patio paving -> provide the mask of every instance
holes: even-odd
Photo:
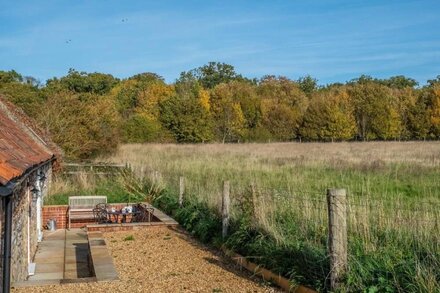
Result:
[[[87,232],[80,229],[73,229],[69,230],[66,230],[65,260],[64,265],[64,279],[73,279],[89,277],[91,276],[89,264],[89,252]]]
[[[30,281],[57,280],[63,279],[64,269],[65,240],[65,230],[58,230],[53,232],[49,232],[45,231],[43,241],[39,243],[37,251],[34,260],[35,264],[36,262],[35,274],[27,279]]]
[[[75,229],[67,230],[62,229],[52,232],[45,230],[43,240],[39,245],[34,260],[36,264],[35,274],[27,279],[30,282],[41,281],[58,283],[64,279],[74,279],[90,277],[91,276],[88,258],[89,256],[87,233],[81,229]]]

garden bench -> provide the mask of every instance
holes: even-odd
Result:
[[[92,195],[94,196],[73,196],[69,197],[68,202],[69,202],[68,209],[68,228],[70,231],[71,223],[71,219],[94,219],[94,215],[93,210],[96,206],[98,204],[102,203],[107,204],[107,196]]]

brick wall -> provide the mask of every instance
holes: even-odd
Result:
[[[57,229],[68,229],[68,205],[52,205],[50,206],[43,206],[43,210],[42,214],[43,216],[43,225],[47,225],[48,221],[52,219],[56,220]],[[89,224],[95,224],[95,221],[92,219],[75,219],[71,221],[71,228],[81,228]],[[126,206],[126,203],[114,203],[109,205],[117,210]],[[153,217],[152,221],[159,221],[157,218]],[[127,216],[127,222],[131,221],[130,220],[130,216]]]
[[[43,206],[42,216],[43,218],[43,226],[47,225],[47,224],[50,219],[54,219],[56,221],[57,225],[57,229],[60,228],[64,228],[66,227],[67,211],[67,205],[54,205],[52,206]]]

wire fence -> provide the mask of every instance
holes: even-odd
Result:
[[[386,229],[398,229],[415,234],[425,234],[439,228],[440,216],[440,200],[429,200],[411,199],[400,197],[394,197],[390,198],[365,192],[349,192],[347,198],[346,209],[349,233],[365,233],[365,226],[369,226],[369,230]],[[235,210],[240,203],[240,198],[248,196],[253,192],[257,194],[250,198],[257,217],[261,220],[265,217],[276,222],[270,224],[272,229],[277,226],[276,219],[277,214],[294,217],[306,226],[312,225],[316,227],[325,225],[328,220],[328,201],[326,197],[326,191],[318,192],[311,190],[278,190],[262,187],[254,184],[249,186],[231,186],[232,208],[232,215],[240,216]],[[201,201],[205,201],[220,212],[221,196],[221,187],[220,183],[202,181],[192,182],[185,177],[185,196],[192,196]],[[164,182],[169,187],[177,191],[179,190],[179,178],[168,178],[156,171],[148,168],[143,168],[137,171],[155,180]],[[206,184],[210,184],[211,190],[214,190],[211,194],[206,194]],[[218,185],[216,191],[211,185]],[[425,224],[421,228],[419,224]]]
[[[284,244],[295,238],[330,252],[326,257],[332,258],[332,246],[344,247],[350,261],[357,261],[350,253],[350,243],[360,242],[365,251],[378,251],[388,246],[394,246],[400,249],[408,245],[415,245],[419,247],[425,247],[427,251],[439,251],[440,241],[440,199],[423,199],[400,197],[390,197],[364,192],[347,192],[343,199],[335,197],[331,201],[327,189],[320,192],[313,190],[279,190],[253,184],[239,186],[231,180],[230,193],[231,204],[228,219],[238,220],[243,216],[243,212],[250,212],[253,218],[251,224],[275,238],[277,243]],[[207,178],[200,179],[192,177],[185,178],[183,186],[180,177],[175,174],[164,174],[150,168],[131,168],[136,177],[149,180],[151,184],[160,185],[184,197],[183,204],[190,199],[206,203],[224,219],[222,205],[224,193],[221,183]]]

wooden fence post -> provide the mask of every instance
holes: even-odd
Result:
[[[327,192],[328,216],[329,222],[329,234],[328,243],[330,259],[330,290],[336,290],[341,284],[341,279],[345,274],[347,267],[347,206],[346,189],[328,189]]]
[[[223,184],[222,205],[222,237],[224,238],[226,237],[228,233],[229,223],[229,218],[230,198],[230,182],[228,181],[224,181]]]
[[[182,207],[183,205],[183,198],[185,190],[185,185],[184,178],[185,177],[181,176],[179,178],[179,207]]]

